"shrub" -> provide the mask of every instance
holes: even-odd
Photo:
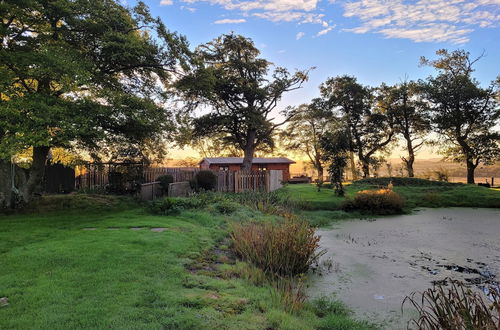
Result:
[[[199,171],[195,176],[195,181],[197,190],[200,189],[207,191],[213,190],[216,188],[217,184],[217,175],[211,171],[207,170],[202,170],[204,171]]]
[[[419,329],[442,329],[446,330],[465,329],[500,329],[500,295],[497,288],[490,288],[489,293],[489,298],[492,304],[487,304],[480,294],[472,291],[461,282],[456,280],[446,279],[446,284],[439,284],[425,291],[416,297],[416,292],[405,298],[403,302],[403,306],[407,301],[416,309],[419,314],[419,318],[412,320],[410,324],[414,325]],[[450,282],[449,288],[444,287]]]
[[[179,197],[175,198],[171,197],[161,198],[150,203],[148,208],[151,213],[159,215],[169,215],[178,214],[181,210],[192,209],[196,209],[205,206],[204,201],[196,198],[185,198]]]
[[[219,213],[224,214],[230,214],[234,213],[237,209],[241,207],[240,205],[234,202],[227,200],[222,200],[214,204],[214,207]]]
[[[365,190],[357,192],[354,199],[348,199],[343,202],[341,206],[344,211],[351,211],[358,210],[367,213],[384,215],[389,214],[397,214],[403,212],[404,202],[402,197],[394,191],[387,189],[380,189],[378,190]]]
[[[176,204],[176,199],[167,197],[162,199],[156,200],[150,203],[148,208],[151,213],[159,215],[170,215],[177,214],[180,212],[180,208]]]
[[[168,194],[169,184],[174,182],[174,180],[173,176],[169,174],[164,174],[166,175],[162,175],[156,178],[157,179],[155,180],[160,182],[160,185],[164,194]]]
[[[315,234],[315,230],[307,222],[300,220],[288,220],[277,223],[258,223],[234,224],[231,229],[231,236],[235,252],[243,259],[252,263],[263,270],[265,273],[278,276],[293,276],[307,272],[312,265],[318,261],[319,257],[327,251],[322,250],[318,250],[320,237]]]
[[[120,194],[124,194],[125,192],[125,181],[124,176],[121,172],[113,171],[108,174],[108,179],[109,183],[107,187],[107,190],[112,193]]]

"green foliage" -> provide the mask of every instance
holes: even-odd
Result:
[[[437,76],[428,78],[423,88],[424,100],[430,104],[431,117],[434,130],[439,134],[443,154],[452,160],[465,162],[468,173],[468,183],[474,183],[474,171],[480,163],[488,164],[498,160],[500,156],[500,134],[496,128],[499,122],[499,102],[495,98],[498,86],[494,84],[485,89],[481,87],[480,82],[472,78],[473,64],[481,58],[471,59],[469,53],[463,50],[457,50],[452,52],[442,49],[436,52],[438,59],[432,61],[425,58],[421,59],[422,64],[429,65],[439,71]]]
[[[98,1],[77,1],[67,0],[49,1],[27,0],[23,1],[2,1],[1,7],[3,22],[0,31],[1,48],[0,67],[0,158],[7,160],[18,152],[33,146],[33,160],[28,179],[18,190],[22,192],[23,199],[28,202],[43,178],[43,169],[50,147],[58,147],[86,149],[93,156],[102,156],[112,149],[143,146],[148,144],[163,145],[166,134],[172,130],[169,112],[158,101],[166,96],[163,87],[169,83],[171,73],[186,61],[189,51],[185,39],[168,31],[161,21],[151,16],[147,7],[141,1],[134,9],[129,9],[116,0]]]
[[[233,224],[231,228],[231,236],[235,252],[244,259],[254,264],[268,274],[275,276],[295,276],[301,274],[305,274],[313,264],[317,262],[319,257],[326,252],[319,249],[319,236],[315,236],[315,231],[307,222],[298,220],[287,220],[277,223],[259,223]]]
[[[213,171],[207,170],[204,170],[197,172],[194,178],[197,190],[210,191],[214,190],[217,186],[217,176]]]
[[[386,114],[373,107],[373,94],[371,89],[358,83],[355,77],[347,76],[339,76],[334,78],[330,78],[320,86],[320,89],[322,97],[334,113],[343,121],[347,131],[350,151],[356,152],[362,167],[364,177],[368,177],[370,173],[370,166],[376,161],[375,154],[386,151],[394,135],[394,129],[392,119]]]
[[[463,283],[459,281],[446,278],[446,282],[450,282],[450,285],[437,285],[425,291],[419,295],[415,293],[405,298],[403,305],[408,302],[415,308],[419,314],[418,318],[411,321],[410,325],[414,325],[419,329],[442,329],[446,330],[465,329],[500,329],[500,294],[497,287],[490,287],[489,294],[490,302],[478,293],[474,292]]]
[[[194,209],[198,209],[203,207],[206,205],[204,200],[199,199],[190,197],[187,198],[183,197],[166,197],[150,202],[148,205],[148,209],[150,213],[158,215],[172,215],[179,214],[181,210]]]
[[[235,202],[228,200],[223,200],[214,204],[214,206],[215,210],[222,214],[231,214],[238,210],[238,209],[242,207],[241,205]]]
[[[342,209],[349,211],[360,211],[366,213],[382,215],[403,213],[404,200],[400,195],[393,191],[388,189],[381,189],[377,190],[365,190],[357,192],[353,199],[346,199],[342,204]]]
[[[173,176],[169,174],[164,174],[166,175],[162,175],[156,178],[156,181],[159,181],[162,189],[165,194],[168,193],[169,185],[169,184],[174,182],[174,180]]]
[[[338,129],[323,134],[320,140],[320,146],[323,151],[323,160],[329,163],[328,171],[330,175],[331,184],[334,186],[335,194],[341,197],[345,195],[345,191],[342,183],[344,179],[344,170],[347,165],[348,155],[350,148],[349,133],[344,129]]]

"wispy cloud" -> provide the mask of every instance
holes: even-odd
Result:
[[[296,35],[296,40],[299,40],[305,36],[305,33],[303,32],[298,32]]]
[[[324,29],[320,31],[316,34],[316,36],[320,36],[325,35],[330,32],[330,31],[334,29],[335,26],[329,26]]]
[[[251,0],[247,1],[233,0],[180,0],[185,3],[194,4],[200,2],[206,2],[214,5],[218,5],[227,10],[233,11],[237,11],[242,15],[255,17],[274,22],[294,22],[300,24],[316,24],[321,25],[323,29],[328,27],[329,23],[325,18],[325,14],[320,12],[318,8],[318,4],[321,0]]]
[[[173,0],[161,0],[160,3],[161,6],[166,6],[171,5],[173,4]]]
[[[332,10],[340,11],[348,19],[346,24],[351,27],[342,29],[353,33],[378,33],[387,38],[403,38],[412,40],[416,42],[447,42],[459,44],[467,42],[471,32],[479,28],[498,27],[500,23],[500,0],[330,0],[326,1],[316,0],[177,0],[192,6],[202,2],[216,5],[245,17],[254,17],[274,22],[286,22],[298,24],[310,24],[319,25],[317,36],[322,36],[332,31],[335,26],[329,17]],[[161,4],[171,4],[173,0],[161,0]]]
[[[218,20],[214,21],[214,24],[239,24],[244,23],[247,21],[244,19],[220,19],[222,20]]]
[[[344,30],[356,33],[364,33],[371,32],[380,33],[388,38],[404,38],[419,42],[449,42],[461,45],[469,40],[469,34],[478,27],[482,28],[499,26],[500,18],[500,0],[477,0],[473,1],[457,0],[421,0],[415,1],[393,0],[359,0],[344,3],[344,16],[348,17],[357,18],[361,21],[361,25],[356,27]]]

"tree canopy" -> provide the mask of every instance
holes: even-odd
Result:
[[[190,105],[205,105],[210,112],[193,120],[193,131],[197,137],[208,137],[217,138],[222,145],[234,145],[244,152],[243,168],[250,170],[255,150],[260,147],[274,147],[273,134],[276,128],[284,124],[288,120],[274,121],[273,112],[284,93],[300,88],[302,84],[308,77],[307,71],[299,71],[292,74],[282,67],[277,67],[271,72],[271,63],[259,57],[260,53],[251,40],[242,36],[231,34],[221,36],[206,44],[200,45],[195,52],[192,70],[188,74],[178,81],[177,86],[185,99]]]
[[[474,171],[480,163],[488,164],[500,158],[500,133],[494,129],[499,122],[500,110],[500,103],[495,98],[496,91],[495,83],[483,89],[479,82],[472,77],[474,63],[481,58],[471,59],[470,54],[462,50],[452,51],[440,50],[436,53],[439,58],[433,61],[424,58],[420,61],[424,64],[433,66],[438,72],[437,76],[428,78],[425,84],[424,91],[425,100],[430,104],[432,124],[435,131],[439,134],[443,153],[452,160],[465,162],[467,169],[467,183],[474,183]]]
[[[54,1],[34,0],[12,1],[1,1],[0,52],[0,158],[7,160],[18,151],[33,147],[33,161],[27,180],[20,191],[24,199],[28,199],[43,175],[43,169],[50,147],[80,147],[94,152],[102,150],[102,145],[136,143],[146,140],[159,142],[169,130],[169,111],[159,104],[165,97],[172,72],[186,61],[189,51],[185,39],[177,34],[169,32],[161,21],[151,16],[146,6],[141,2],[133,9],[126,8],[115,0],[91,1],[81,0],[66,0]]]

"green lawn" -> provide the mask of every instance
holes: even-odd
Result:
[[[295,313],[287,312],[277,295],[267,284],[257,286],[240,276],[238,270],[246,268],[245,264],[219,263],[217,272],[191,271],[187,266],[198,260],[227,235],[226,224],[258,213],[242,210],[229,217],[206,211],[184,211],[177,216],[153,216],[146,213],[144,208],[133,203],[108,197],[77,195],[54,197],[41,202],[37,207],[52,211],[0,216],[0,297],[7,297],[9,304],[0,308],[0,329],[73,329],[77,328],[114,329],[362,329],[367,327],[351,320],[348,316],[334,310],[321,318],[325,311],[318,312],[312,303]],[[163,226],[167,231],[154,232],[149,229]],[[131,227],[144,227],[133,231]]]
[[[429,183],[429,185],[394,185],[394,191],[400,194],[405,200],[405,210],[408,212],[417,207],[473,207],[500,208],[500,190],[473,185],[459,184],[447,184]],[[298,184],[288,185],[283,188],[283,192],[287,194],[300,205],[303,210],[299,212],[314,225],[319,226],[324,226],[329,224],[333,221],[349,218],[367,216],[356,212],[352,212],[348,213],[341,210],[341,205],[345,198],[352,198],[359,190],[373,189],[377,189],[381,186],[362,183],[355,183],[346,185],[346,197],[340,197],[335,196],[333,189],[323,188],[318,193],[317,188],[314,184]]]

